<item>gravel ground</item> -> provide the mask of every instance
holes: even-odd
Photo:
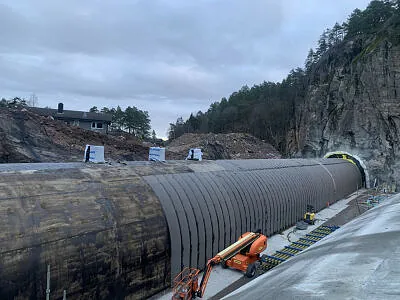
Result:
[[[84,166],[86,164],[82,163],[78,162],[79,163],[26,163],[4,164],[0,164],[0,172],[5,172],[26,171],[47,170],[63,169],[80,168]]]

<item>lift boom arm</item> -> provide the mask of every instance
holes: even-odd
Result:
[[[250,233],[241,238],[236,242],[220,252],[213,258],[208,261],[198,290],[196,293],[199,298],[203,297],[213,266],[220,263],[221,261],[229,259],[251,244],[261,236],[261,233],[256,233],[250,232]]]

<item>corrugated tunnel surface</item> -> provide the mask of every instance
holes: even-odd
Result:
[[[268,235],[278,232],[300,220],[308,203],[318,210],[356,190],[361,185],[361,177],[358,169],[352,164],[343,160],[331,159],[327,160],[258,160],[150,163],[131,163],[126,166],[60,165],[28,165],[24,171],[13,171],[17,166],[1,167],[8,172],[0,173],[0,299],[41,299],[45,296],[47,263],[51,265],[51,299],[62,298],[62,292],[65,288],[70,299],[119,299],[123,298],[138,299],[148,297],[169,286],[172,278],[185,266],[203,268],[207,259],[233,242],[244,232],[260,229]]]
[[[160,200],[166,216],[169,228],[171,245],[171,265],[172,279],[186,266],[203,269],[207,260],[236,240],[243,232],[259,230],[268,235],[279,232],[292,225],[302,217],[308,204],[319,210],[353,192],[362,185],[360,171],[352,164],[343,160],[277,160],[234,160],[216,161],[201,168],[193,167],[197,172],[188,173],[146,176],[145,179],[153,189]]]

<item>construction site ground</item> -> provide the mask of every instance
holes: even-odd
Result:
[[[69,125],[49,117],[40,116],[24,108],[20,109],[8,109],[2,108],[0,111],[0,163],[19,163],[42,162],[78,162],[83,160],[85,145],[89,144],[93,145],[104,146],[106,160],[114,161],[123,160],[147,160],[149,148],[144,146],[142,142],[132,135],[122,132],[115,135],[96,132]]]
[[[187,156],[189,148],[201,148],[203,153],[203,158],[212,160],[219,159],[262,159],[281,158],[280,154],[272,145],[249,134],[243,133],[213,134],[215,133],[201,134],[186,133],[178,138],[171,141],[167,146],[168,156],[172,159],[178,159]]]
[[[83,160],[84,152],[86,144],[104,146],[105,160],[110,162],[129,161],[148,161],[149,147],[158,146],[151,142],[145,142],[122,130],[113,131],[106,134],[90,130],[86,130],[76,126],[68,125],[61,121],[55,120],[51,117],[40,116],[26,108],[10,109],[0,107],[0,163],[63,162],[79,162]],[[253,136],[244,133],[210,134],[186,134],[172,141],[166,148],[166,160],[182,160],[186,158],[190,148],[201,148],[203,153],[203,159],[242,159],[281,158],[279,152],[271,145]]]
[[[371,191],[363,189],[356,192],[345,199],[340,200],[317,213],[315,225],[309,225],[306,230],[296,230],[294,226],[278,234],[276,234],[268,238],[268,247],[262,254],[270,255],[299,239],[316,228],[322,225],[336,225],[341,226],[345,224],[361,214],[370,208],[366,204],[361,204],[373,195]],[[244,276],[243,273],[230,269],[224,269],[220,266],[215,266],[212,272],[205,292],[204,299],[211,299],[213,300],[220,299],[254,279],[250,279]],[[171,299],[172,290],[170,289],[150,298],[154,300],[164,300]]]

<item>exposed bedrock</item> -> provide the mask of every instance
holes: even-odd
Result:
[[[326,53],[315,66],[309,76],[308,86],[304,102],[297,108],[296,119],[298,123],[290,133],[288,137],[288,153],[296,153],[302,157],[322,157],[329,152],[344,151],[356,156],[366,163],[370,176],[370,185],[383,183],[400,186],[400,162],[399,158],[400,144],[400,107],[399,103],[400,87],[400,52],[399,25],[398,20],[379,33],[370,37],[361,35],[354,39],[346,40]]]
[[[344,160],[329,159],[325,160],[258,160],[199,162],[140,163],[123,166],[74,166],[69,169],[50,168],[38,171],[12,171],[0,173],[0,299],[41,299],[45,298],[47,265],[51,265],[51,299],[62,299],[63,289],[67,290],[68,299],[141,299],[152,295],[169,286],[173,277],[185,266],[203,268],[206,260],[236,240],[241,233],[260,229],[268,235],[278,232],[291,225],[301,218],[308,203],[318,210],[354,191],[361,186],[361,176],[356,166]]]

